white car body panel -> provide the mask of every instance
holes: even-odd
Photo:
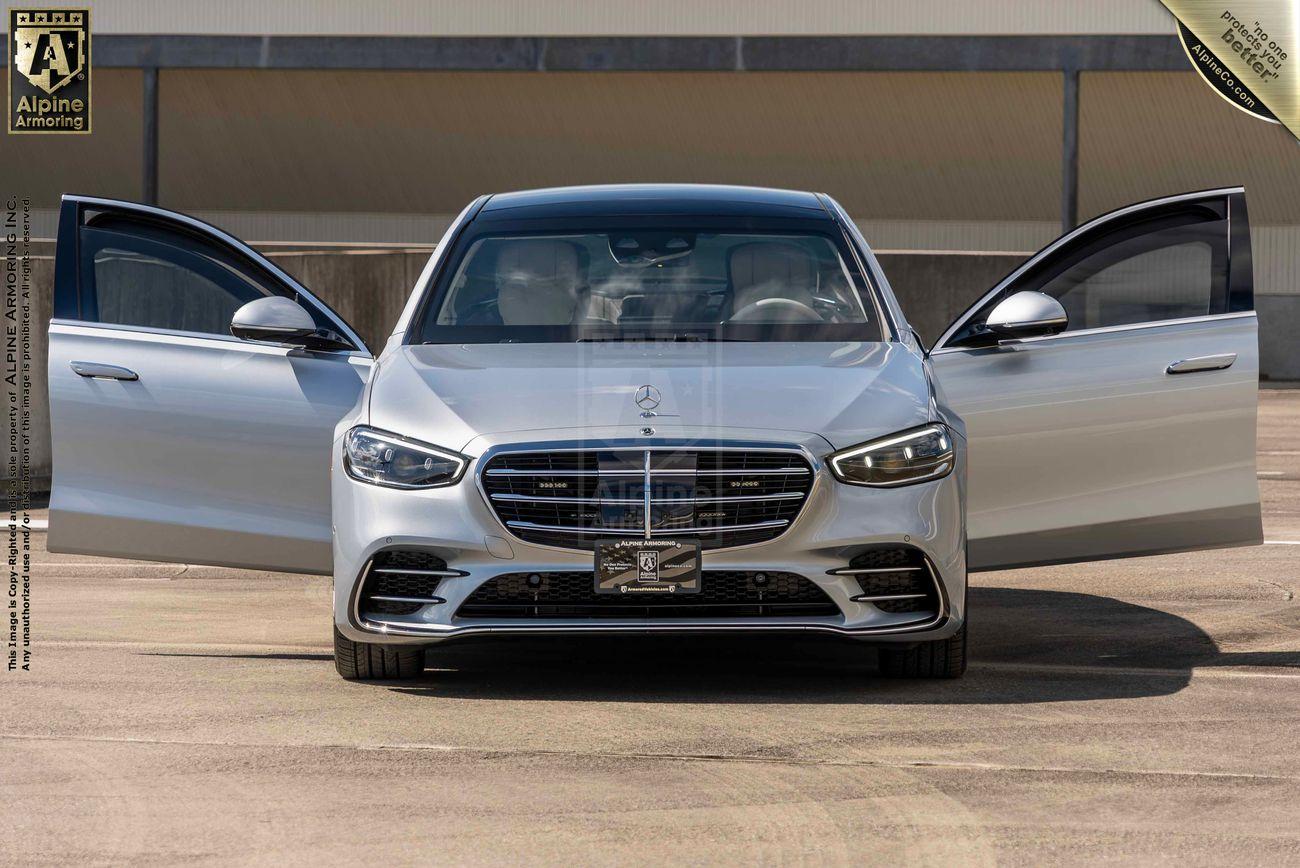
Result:
[[[208,336],[165,334],[55,322],[50,329],[49,380],[54,441],[54,473],[49,542],[52,551],[314,573],[332,571],[328,466],[336,423],[357,408],[372,361],[357,355],[304,353],[274,346]],[[135,381],[87,378],[72,372],[71,361],[111,362],[139,375]]]
[[[796,429],[818,433],[837,449],[925,423],[930,419],[927,382],[918,354],[899,343],[639,343],[461,344],[395,347],[385,356],[372,389],[369,424],[393,432],[426,431],[444,445],[458,449],[479,435],[557,428],[625,426],[624,433],[636,434],[646,426],[667,437],[683,427],[718,429]],[[631,400],[638,386],[652,382],[663,396],[649,416]]]
[[[1250,312],[1187,322],[1160,323],[1139,329],[1069,332],[994,349],[944,351],[931,357],[944,402],[964,421],[969,444],[967,520],[972,570],[1254,543],[1262,540],[1254,451],[1258,368],[1255,314]],[[1212,352],[1238,355],[1230,368],[1178,376],[1165,373],[1168,364]]]
[[[1164,212],[1196,203],[1221,203],[1229,216],[1229,258],[1251,256],[1246,226],[1233,227],[1233,207],[1245,210],[1242,188],[1228,188],[1167,197],[1118,209],[1068,232],[1021,265],[968,310],[937,341],[930,357],[942,403],[965,425],[970,451],[967,511],[970,569],[991,569],[1261,543],[1262,531],[1255,458],[1258,364],[1257,318],[1252,310],[1071,331],[976,349],[951,345],[954,336],[993,301],[1020,287],[1018,282],[1041,264],[1127,220],[1155,219]],[[1179,373],[1176,365],[1209,356],[1227,364]]]

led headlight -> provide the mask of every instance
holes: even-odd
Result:
[[[344,448],[344,467],[352,478],[378,485],[397,488],[427,488],[451,485],[459,481],[468,463],[468,458],[457,453],[396,435],[359,425],[346,434]]]
[[[934,424],[869,442],[831,455],[828,461],[833,473],[842,482],[866,486],[889,487],[907,485],[940,478],[950,473],[954,465],[954,454],[951,435],[945,425]]]

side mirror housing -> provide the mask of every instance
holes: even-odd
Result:
[[[300,305],[288,298],[280,296],[271,296],[254,300],[243,305],[233,315],[230,327],[231,334],[243,340],[263,341],[306,346],[317,331],[317,326],[309,313]]]
[[[1068,327],[1068,315],[1058,300],[1043,293],[1032,291],[1022,291],[1009,296],[995,306],[984,323],[982,331],[986,334],[1001,340],[1044,336],[1058,333]]]

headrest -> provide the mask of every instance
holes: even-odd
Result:
[[[758,297],[796,297],[800,294],[810,292],[815,285],[816,266],[811,255],[803,248],[789,242],[756,242],[738,245],[731,250],[729,264],[732,287],[738,298],[754,295]],[[771,284],[771,291],[751,293],[753,289]],[[749,303],[757,299],[749,297]]]
[[[497,269],[498,309],[504,325],[567,325],[574,321],[580,279],[578,250],[572,243],[558,240],[531,239],[508,242],[498,257]]]

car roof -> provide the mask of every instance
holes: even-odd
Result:
[[[808,192],[741,186],[692,184],[627,184],[562,187],[497,194],[489,197],[479,213],[479,219],[542,219],[555,217],[653,215],[741,216],[831,219],[816,194]]]

